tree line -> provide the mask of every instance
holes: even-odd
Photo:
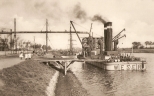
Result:
[[[37,49],[41,49],[45,50],[46,49],[46,45],[40,44],[35,43],[34,45],[34,42],[26,41],[23,40],[19,37],[17,37],[15,41],[15,39],[10,40],[9,38],[4,38],[0,37],[0,51],[11,50],[16,50],[16,46],[17,46],[17,50],[26,50]],[[49,46],[47,46],[48,50],[51,50],[51,47]]]
[[[145,46],[140,42],[135,42],[137,41],[133,42],[132,43],[134,49],[139,49],[148,48],[146,49],[154,48],[154,42],[150,41],[145,41],[144,44],[145,42]]]

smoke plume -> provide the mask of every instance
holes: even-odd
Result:
[[[92,19],[90,20],[94,21],[98,21],[104,24],[107,22],[108,22],[108,20],[104,18],[100,15],[94,15]]]
[[[79,3],[77,4],[76,4],[73,10],[73,13],[75,17],[76,18],[82,21],[86,21],[87,19],[87,13],[81,8],[81,4]]]

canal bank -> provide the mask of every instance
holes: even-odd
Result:
[[[40,63],[34,60],[25,60],[21,62],[13,65],[11,66],[6,67],[1,70],[0,71],[0,94],[3,96],[90,96],[86,90],[82,87],[82,85],[73,73],[70,70],[66,76],[64,75],[62,70],[55,67],[53,62],[52,61],[50,66],[49,66],[43,63]],[[11,58],[6,58],[7,60],[11,60]],[[21,59],[17,58],[15,58],[19,60]],[[9,63],[10,65],[13,61]],[[1,64],[4,65],[6,64]]]
[[[37,61],[31,60],[27,60],[11,67],[5,68],[4,69],[0,71],[0,94],[3,96],[48,96],[46,92],[47,88],[47,87],[49,84],[50,80],[54,74],[55,74],[56,70],[50,67],[43,64],[38,63]]]
[[[87,91],[87,90],[83,88],[81,83],[78,79],[73,73],[73,72],[69,71],[67,74],[67,75],[62,74],[64,73],[60,73],[58,80],[58,81],[55,92],[56,95],[54,96],[91,96]]]

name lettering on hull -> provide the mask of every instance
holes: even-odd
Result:
[[[118,64],[113,66],[114,68],[114,70],[142,70],[142,64]]]

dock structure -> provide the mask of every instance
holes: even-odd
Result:
[[[97,62],[95,61],[99,62],[103,62],[105,60],[99,60],[85,59],[79,59],[65,58],[56,58],[58,59],[54,58],[49,58],[51,59],[47,58],[44,58],[40,59],[33,59],[39,62],[42,62],[47,63],[47,64],[51,62],[55,62],[57,65],[58,66],[62,68],[63,70],[64,68],[64,74],[66,75],[70,65],[74,63],[75,62],[84,62],[88,61],[91,62],[89,61]]]
[[[141,71],[146,70],[146,61],[133,61],[117,62],[111,62],[106,60],[96,59],[80,59],[74,58],[76,59],[72,58],[56,58],[58,59],[54,58],[44,58],[40,59],[34,59],[40,62],[50,63],[51,62],[55,62],[57,65],[58,66],[62,68],[63,70],[64,68],[64,74],[66,75],[70,65],[74,63],[75,62],[82,62],[93,65],[100,68],[104,70],[112,71],[116,71],[131,70],[133,71],[134,70],[138,71],[143,70]]]

